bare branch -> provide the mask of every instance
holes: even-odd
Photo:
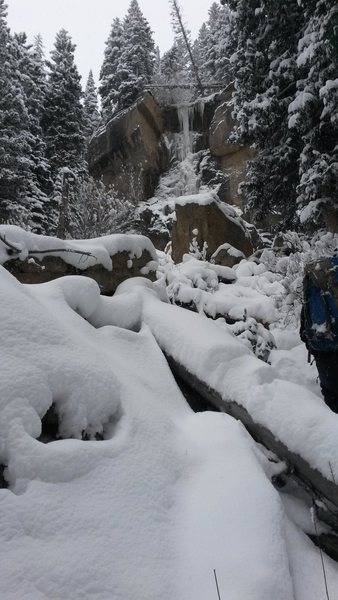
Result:
[[[97,258],[92,253],[84,251],[67,248],[53,248],[55,249],[37,250],[33,251],[29,251],[27,255],[32,256],[39,254],[46,254],[63,252],[66,253],[71,253],[78,254],[82,256]]]
[[[13,254],[20,254],[21,250],[21,249],[14,245],[10,242],[7,241],[5,236],[2,236],[0,233],[0,241],[1,241],[11,250]]]

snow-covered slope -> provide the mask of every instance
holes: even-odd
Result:
[[[217,597],[213,568],[216,572],[222,596],[232,600],[317,600],[324,591],[318,552],[286,515],[280,497],[269,481],[271,466],[240,424],[224,414],[208,413],[194,414],[187,405],[147,324],[137,331],[124,330],[114,307],[129,296],[129,310],[137,316],[123,324],[134,329],[142,313],[153,327],[149,314],[155,309],[154,322],[163,308],[170,317],[180,310],[159,300],[163,293],[152,283],[124,284],[114,299],[101,299],[95,283],[77,276],[38,286],[22,286],[0,266],[1,390],[1,463],[7,464],[11,489],[0,489],[0,556],[1,597],[7,600],[67,598],[90,598],[104,600],[200,600]],[[35,439],[39,435],[41,418],[53,401],[61,416],[61,430],[65,438],[46,445]],[[337,600],[338,569],[329,559],[325,559],[332,600]],[[237,359],[250,359],[247,348],[234,339],[229,341]],[[84,430],[93,435],[97,430],[103,433],[103,441],[77,439]],[[101,319],[100,329],[89,323]],[[168,336],[169,322],[164,326]],[[179,341],[185,339],[183,329]]]

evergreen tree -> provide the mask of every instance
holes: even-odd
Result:
[[[50,194],[52,187],[51,175],[49,162],[46,158],[46,145],[41,123],[44,112],[47,90],[47,81],[46,64],[43,47],[42,37],[38,34],[34,40],[33,47],[31,51],[30,73],[31,85],[31,93],[28,98],[29,104],[28,106],[30,115],[31,123],[30,129],[36,137],[35,168],[36,175],[43,193]]]
[[[193,47],[193,51],[194,59],[198,66],[199,74],[203,83],[210,81],[209,72],[206,66],[206,56],[208,47],[210,43],[210,33],[207,24],[203,23],[199,31],[198,36],[194,42]]]
[[[104,58],[100,73],[100,82],[99,91],[101,98],[103,119],[106,123],[116,110],[118,105],[118,90],[120,82],[118,67],[124,43],[123,38],[123,27],[119,18],[114,18],[109,36],[106,43]]]
[[[155,51],[154,71],[154,76],[160,75],[161,73],[161,55],[159,46],[156,46]]]
[[[93,75],[92,70],[90,70],[88,78],[84,95],[84,111],[85,133],[87,139],[91,137],[98,127],[100,123],[100,116],[98,108],[98,102],[94,79]]]
[[[211,81],[215,80],[216,66],[216,62],[218,57],[219,33],[220,14],[222,10],[219,4],[213,3],[211,6],[208,13],[209,16],[207,24],[207,30],[208,34],[206,37],[204,44],[205,52],[204,56],[205,58],[205,69],[209,80]]]
[[[231,12],[228,46],[232,51],[231,63],[235,77],[235,91],[233,97],[234,111],[238,125],[233,137],[233,141],[253,145],[257,155],[250,163],[242,190],[258,219],[270,212],[277,212],[284,225],[293,226],[298,224],[299,207],[301,222],[315,222],[316,218],[327,217],[332,210],[338,212],[336,193],[338,186],[338,158],[337,154],[338,124],[337,112],[338,98],[338,9],[335,0],[274,0],[229,0]]]
[[[46,77],[43,52],[42,39],[38,36],[33,47],[27,44],[26,33],[16,34],[14,40],[17,64],[26,107],[28,115],[29,142],[30,178],[28,183],[27,198],[30,214],[31,226],[36,232],[45,233],[47,225],[48,201],[47,194],[51,192],[52,186],[50,175],[50,168],[45,156],[46,147],[43,138],[41,124],[42,112],[46,91]]]
[[[300,158],[300,181],[297,189],[298,195],[297,202],[301,209],[301,220],[310,222],[321,217],[322,213],[329,217],[332,210],[338,211],[338,199],[337,195],[338,185],[338,6],[334,0],[318,0],[304,3],[304,10],[306,27],[298,43],[297,65],[299,70],[296,97],[289,107],[289,128],[302,138],[303,146]]]
[[[197,38],[194,44],[194,52],[198,66],[201,78],[205,82],[212,82],[223,83],[225,87],[231,78],[230,58],[231,50],[230,46],[231,12],[227,5],[223,7],[214,2],[209,9],[208,21],[202,25]]]
[[[164,90],[162,94],[158,94],[160,102],[166,103],[179,104],[190,101],[193,95],[193,89],[185,89],[179,86],[183,84],[189,84],[193,82],[190,65],[187,61],[187,56],[184,42],[181,38],[177,38],[171,48],[161,57],[161,74],[157,77],[155,82],[169,87]]]
[[[11,37],[7,24],[7,7],[4,0],[0,0],[0,135],[0,220],[14,222],[18,224],[29,224],[30,216],[29,189],[32,176],[31,145],[31,136],[29,130],[29,118],[26,104],[26,100],[21,78],[18,57],[18,46],[17,41]]]
[[[75,174],[83,171],[85,166],[84,159],[85,146],[84,141],[84,113],[81,101],[82,93],[79,75],[74,60],[74,53],[75,47],[68,33],[63,29],[57,34],[54,49],[51,53],[51,60],[48,64],[49,68],[48,84],[42,121],[46,144],[46,153],[50,163],[53,179],[57,174],[59,169],[68,168]]]
[[[207,53],[207,62],[211,59],[214,61],[214,77],[217,82],[223,83],[226,85],[233,80],[233,73],[230,58],[234,50],[234,41],[231,37],[231,31],[233,26],[234,16],[227,4],[215,11],[210,10],[209,17],[209,23],[211,35],[215,48],[215,57],[210,56],[210,52]]]
[[[250,163],[246,180],[243,189],[250,206],[256,213],[257,220],[265,216],[267,212],[278,212],[285,225],[290,226],[295,224],[296,211],[295,202],[298,179],[298,169],[297,162],[301,147],[301,140],[288,129],[288,107],[294,96],[296,89],[297,72],[296,57],[298,38],[298,33],[303,25],[303,11],[297,0],[286,0],[282,3],[277,0],[229,0],[229,4],[235,14],[231,36],[236,43],[231,61],[235,75],[234,112],[238,122],[238,126],[234,138],[237,142],[254,145],[257,157]]]
[[[155,55],[155,47],[150,26],[140,10],[137,0],[131,0],[129,8],[123,24],[123,48],[118,66],[118,75],[120,79],[120,83],[118,89],[118,104],[119,108],[124,108],[132,104],[140,93],[144,90],[147,84],[151,82],[154,71]]]

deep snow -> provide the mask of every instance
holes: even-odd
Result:
[[[297,366],[305,361],[290,333],[278,342],[292,351],[276,350],[271,367],[254,358],[248,346],[205,317],[167,304],[163,283],[154,284],[142,279],[122,284],[113,299],[101,298],[96,284],[83,277],[71,277],[38,286],[22,286],[0,266],[1,372],[1,463],[7,464],[11,490],[0,490],[0,551],[1,597],[5,599],[96,598],[102,600],[192,600],[217,597],[213,573],[216,568],[222,597],[228,600],[316,600],[325,596],[319,553],[301,531],[270,482],[271,464],[239,423],[221,413],[193,413],[185,401],[155,340],[170,345],[205,374],[210,372],[212,384],[222,381],[227,360],[224,344],[233,362],[246,363],[251,378],[277,367],[297,379]],[[41,418],[53,401],[61,415],[61,431],[66,439],[44,444],[38,441]],[[338,599],[338,567],[325,557],[331,600]],[[325,420],[328,410],[317,395],[309,410],[317,410],[311,433]],[[104,441],[81,441],[81,432],[103,432]],[[230,383],[235,391],[242,388],[234,381],[230,367]],[[309,385],[315,385],[309,370]]]

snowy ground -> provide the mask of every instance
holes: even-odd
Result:
[[[233,284],[220,284],[216,267],[188,259],[180,268],[163,261],[157,285],[141,280],[122,284],[113,299],[101,298],[95,282],[77,276],[38,286],[22,286],[0,266],[1,380],[0,463],[4,464],[11,489],[0,489],[1,580],[0,599],[19,600],[95,598],[99,600],[204,600],[218,597],[213,574],[216,569],[222,599],[233,600],[315,600],[326,597],[320,554],[303,532],[314,532],[308,509],[299,501],[279,494],[271,484],[272,464],[239,423],[223,413],[193,413],[180,392],[159,347],[173,351],[214,385],[224,386],[278,429],[280,435],[289,435],[290,411],[297,426],[291,434],[296,444],[325,471],[328,451],[334,468],[338,462],[338,418],[327,409],[320,396],[315,369],[306,363],[306,352],[295,329],[280,329],[281,309],[275,310],[285,282],[279,277],[272,277],[268,269],[246,263],[234,269]],[[58,412],[63,439],[46,444],[39,442],[41,419],[53,402]],[[177,303],[188,290],[203,292],[195,303],[200,315],[165,303],[167,292]],[[235,317],[250,325],[236,330],[221,317],[215,322],[206,317],[208,305],[214,306],[216,293],[219,297],[216,314],[228,316],[229,310],[237,310]],[[331,600],[338,600],[338,565],[324,557]],[[270,365],[257,358],[259,352],[252,340],[271,350]]]

